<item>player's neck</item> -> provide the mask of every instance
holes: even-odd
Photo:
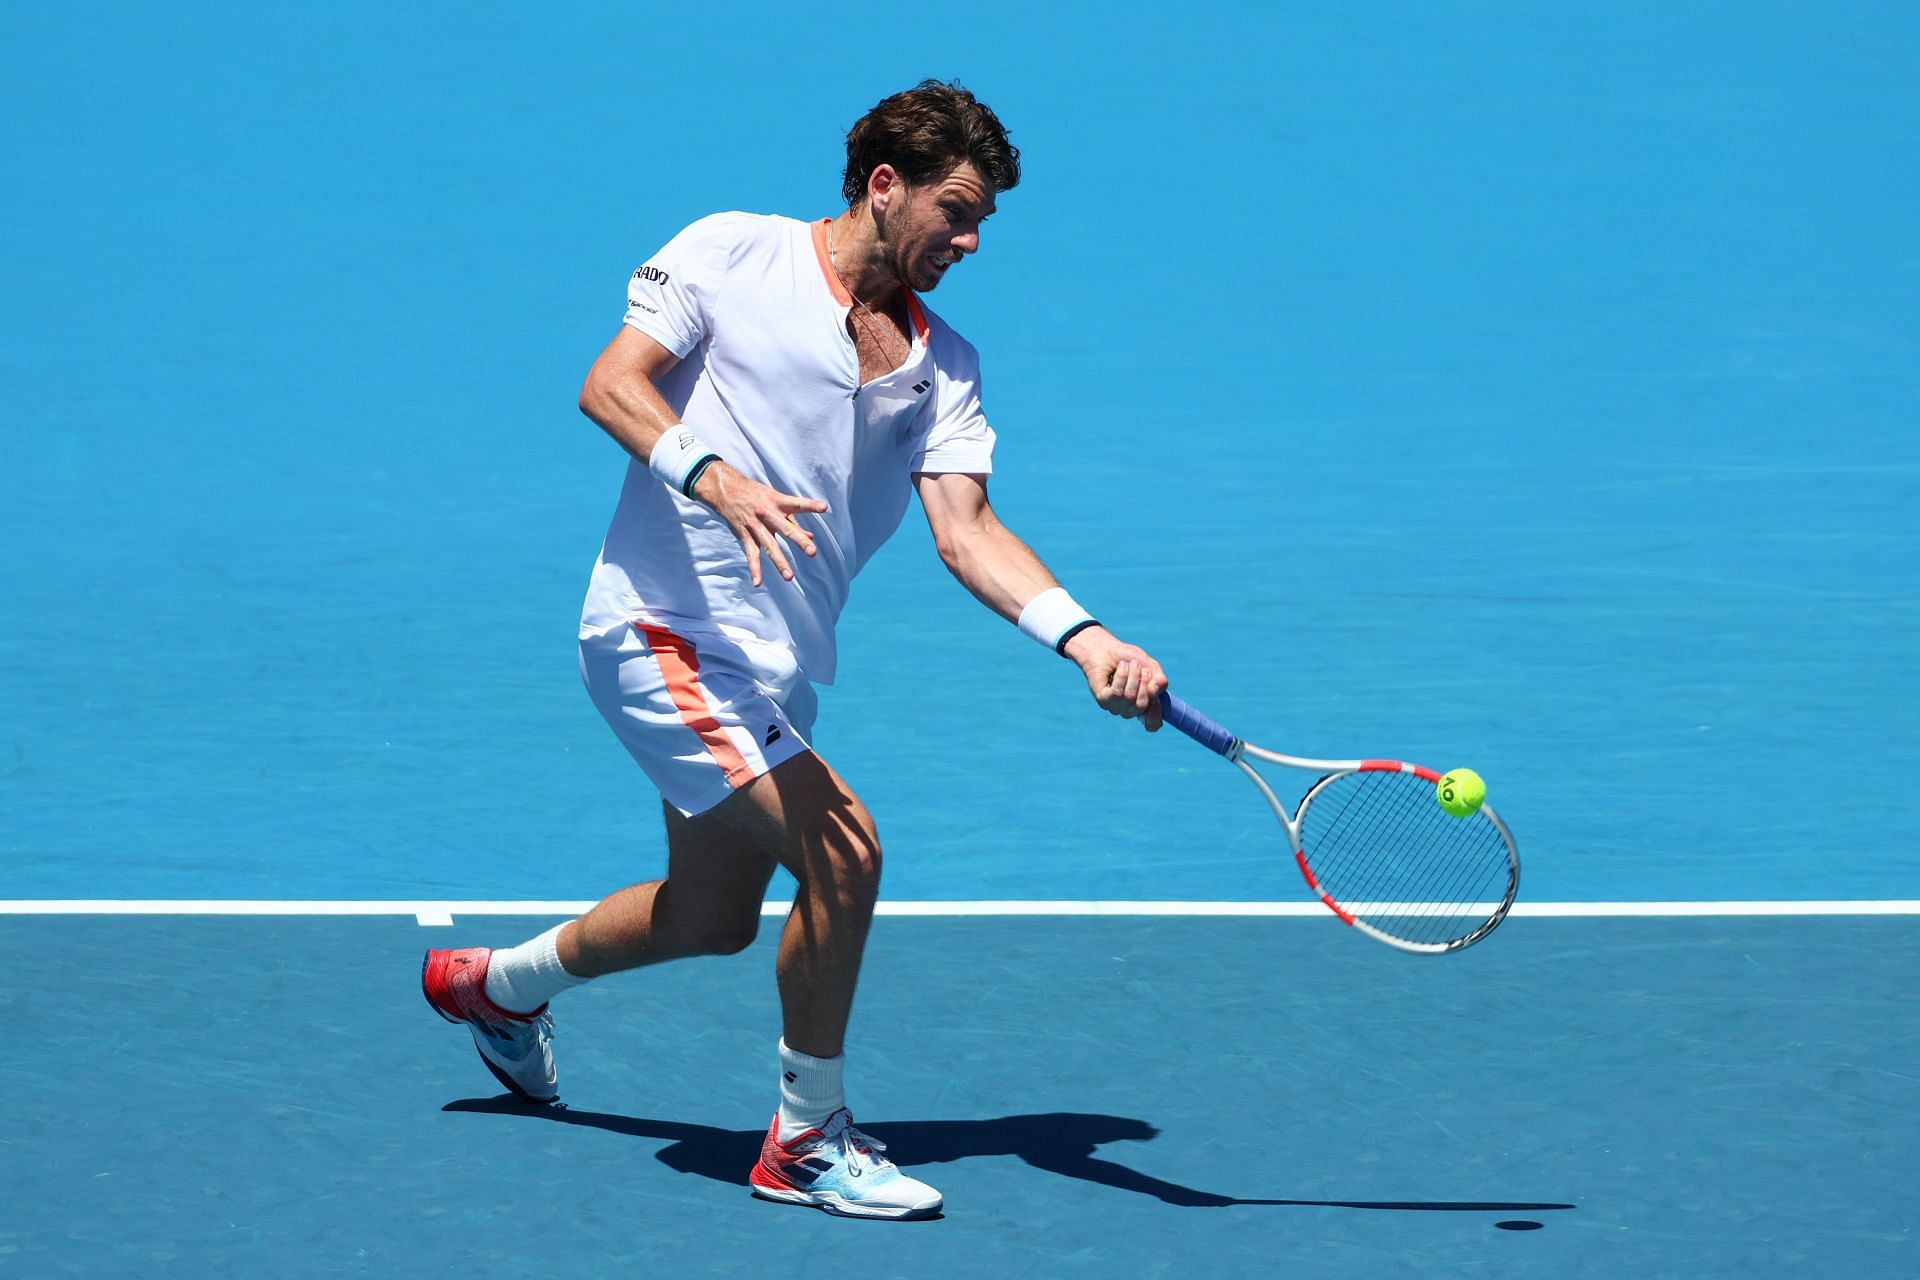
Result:
[[[886,259],[870,216],[863,210],[850,210],[832,220],[829,231],[832,260],[844,287],[869,308],[879,312],[892,308],[901,294],[901,285]]]

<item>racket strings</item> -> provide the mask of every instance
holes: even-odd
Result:
[[[1417,831],[1413,824],[1420,815],[1409,788],[1380,785],[1389,775],[1363,775],[1364,784],[1354,789],[1357,803],[1343,806],[1351,826],[1332,826],[1324,839],[1331,842],[1337,858],[1328,875],[1353,901],[1355,909],[1404,917],[1446,914],[1460,891],[1448,876],[1448,869],[1460,865],[1458,842],[1448,830]],[[1410,919],[1398,923],[1413,928]],[[1423,935],[1429,930],[1414,928]]]
[[[1430,830],[1438,833],[1438,839],[1414,846],[1422,850],[1407,871],[1407,883],[1423,886],[1419,896],[1430,905],[1429,912],[1444,909],[1445,905],[1477,900],[1468,890],[1483,887],[1483,882],[1475,883],[1474,874],[1476,865],[1489,874],[1493,869],[1471,857],[1475,821],[1447,818],[1431,824]],[[1431,818],[1434,807],[1427,784],[1422,782],[1415,786],[1390,786],[1395,799],[1392,816],[1383,815],[1382,825],[1418,817]],[[1378,775],[1382,780],[1403,775]]]
[[[1402,848],[1368,869],[1373,873],[1358,885],[1357,896],[1362,902],[1393,903],[1377,909],[1380,915],[1394,915],[1396,924],[1420,935],[1423,940],[1437,940],[1435,935],[1457,928],[1462,915],[1481,913],[1478,906],[1493,878],[1507,871],[1503,846],[1491,851],[1499,861],[1477,857],[1476,829],[1491,826],[1475,820],[1433,816],[1436,809],[1424,785],[1392,785],[1392,775],[1379,775],[1375,788],[1392,794],[1392,805],[1380,804],[1372,811],[1379,819],[1367,836],[1370,841],[1401,840]]]
[[[1346,870],[1332,873],[1350,888],[1358,910],[1370,915],[1374,924],[1417,941],[1443,941],[1469,931],[1488,910],[1481,900],[1507,870],[1503,844],[1497,849],[1476,839],[1476,828],[1491,826],[1471,819],[1436,819],[1425,786],[1395,785],[1383,774],[1366,789],[1392,799],[1358,811],[1373,821],[1353,826],[1353,839],[1344,842]],[[1367,862],[1368,850],[1383,850],[1383,855]]]
[[[1333,782],[1315,799],[1322,804],[1333,794],[1340,798],[1341,808],[1314,843],[1309,860],[1318,867],[1324,863],[1323,879],[1343,885],[1343,896],[1357,904],[1394,898],[1396,886],[1430,884],[1432,867],[1408,862],[1426,850],[1428,864],[1445,856],[1438,845],[1415,843],[1408,828],[1409,798],[1406,789],[1379,786],[1391,774],[1363,773]]]
[[[1365,771],[1335,776],[1315,790],[1300,816],[1301,843],[1319,886],[1347,912],[1378,929],[1410,942],[1445,943],[1474,932],[1501,906],[1510,885],[1511,869],[1508,846],[1497,826],[1482,814],[1460,819],[1439,809],[1430,784],[1409,773]]]

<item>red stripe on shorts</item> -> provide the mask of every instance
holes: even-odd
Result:
[[[661,671],[671,697],[684,723],[698,735],[733,788],[738,789],[754,779],[756,772],[712,715],[698,680],[699,665],[696,652],[689,641],[666,629],[635,622],[634,626],[645,638]]]

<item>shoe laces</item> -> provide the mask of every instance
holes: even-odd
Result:
[[[852,1176],[860,1177],[868,1170],[877,1170],[892,1164],[882,1156],[887,1144],[854,1127],[849,1116],[840,1122],[836,1132],[831,1124],[829,1130],[823,1137],[837,1147]]]

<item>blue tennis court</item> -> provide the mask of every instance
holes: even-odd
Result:
[[[735,11],[255,9],[215,2],[178,11],[89,3],[0,15],[9,303],[0,314],[0,1016],[12,1031],[0,1155],[0,1272],[25,1276],[778,1274],[879,1263],[906,1275],[1915,1275],[1917,956],[1912,655],[1920,644],[1920,180],[1913,169],[1920,21],[1907,6],[1704,3],[1654,14],[1601,5],[1016,7],[847,19],[755,3]],[[612,977],[556,1003],[564,1109],[516,1107],[418,997],[422,948],[509,943],[664,865],[658,801],[580,692],[572,632],[623,459],[573,407],[583,373],[619,323],[627,274],[682,225],[713,210],[833,213],[846,126],[877,99],[926,75],[959,76],[1009,123],[1027,168],[972,259],[928,301],[982,350],[999,511],[1090,607],[1163,660],[1183,697],[1276,748],[1323,756],[1386,754],[1485,773],[1526,859],[1520,908],[1485,944],[1439,961],[1391,953],[1324,918],[1271,913],[1308,895],[1252,790],[1193,743],[1101,716],[1071,672],[966,598],[912,516],[856,586],[817,743],[879,818],[892,913],[876,924],[848,1051],[860,1122],[948,1198],[937,1222],[863,1225],[751,1201],[741,1183],[772,1106],[772,927],[746,954]]]

